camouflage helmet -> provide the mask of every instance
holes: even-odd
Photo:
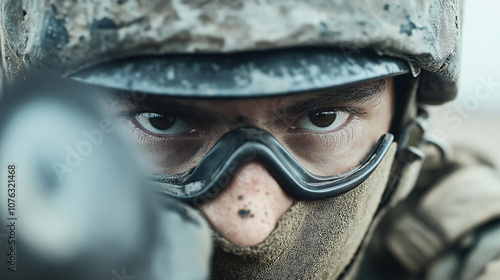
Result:
[[[256,96],[281,94],[334,86],[410,72],[414,76],[421,75],[418,97],[421,103],[440,104],[453,99],[457,91],[460,31],[459,6],[458,0],[382,1],[290,0],[284,1],[251,1],[229,0],[206,1],[154,0],[150,1],[124,0],[91,1],[23,0],[5,0],[0,3],[2,62],[3,75],[8,81],[21,77],[32,68],[48,69],[84,81],[118,88],[138,90],[161,94],[199,96]]]

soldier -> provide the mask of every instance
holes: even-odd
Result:
[[[34,68],[48,69],[64,77],[106,89],[113,93],[108,105],[143,152],[151,182],[159,192],[183,200],[200,210],[213,227],[214,251],[212,262],[212,279],[421,279],[484,279],[499,270],[498,237],[500,227],[494,222],[500,211],[496,202],[500,194],[497,175],[484,159],[464,151],[450,152],[426,136],[428,114],[423,106],[442,104],[453,99],[457,91],[461,7],[458,1],[278,1],[104,1],[25,1],[2,1],[2,67],[5,84],[18,79]]]

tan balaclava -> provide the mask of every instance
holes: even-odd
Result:
[[[336,279],[346,268],[355,254],[369,227],[374,216],[387,183],[397,144],[392,144],[391,148],[373,174],[362,184],[353,190],[337,197],[321,200],[296,202],[280,221],[275,229],[265,241],[255,246],[247,247],[236,246],[222,237],[216,234],[214,261],[212,274],[214,279]]]

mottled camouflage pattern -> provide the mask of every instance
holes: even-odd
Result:
[[[332,46],[343,49],[347,56],[362,49],[370,49],[382,54],[404,58],[409,62],[415,75],[424,70],[419,100],[429,103],[441,103],[455,98],[458,72],[459,28],[459,11],[458,0],[383,1],[375,0],[365,1],[315,0],[248,1],[236,0],[203,1],[159,0],[140,1],[134,0],[77,0],[71,1],[49,0],[4,0],[0,2],[2,27],[1,31],[3,66],[9,79],[19,76],[27,69],[34,67],[45,67],[67,75],[90,66],[122,57],[173,53],[216,52],[230,52],[260,49],[269,49],[301,45]]]

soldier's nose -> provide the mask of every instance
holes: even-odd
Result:
[[[282,215],[288,211],[293,203],[293,198],[286,194],[263,165],[257,162],[250,162],[241,168],[236,174],[227,188],[220,193],[217,197],[199,207],[205,215],[213,227],[217,231],[228,240],[239,246],[253,246],[265,240],[276,226]]]

